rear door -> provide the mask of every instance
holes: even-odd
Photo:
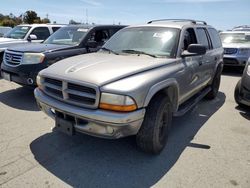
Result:
[[[199,45],[200,44],[204,45],[207,49],[206,54],[203,55],[201,61],[200,60],[200,65],[198,69],[200,80],[199,85],[200,89],[207,85],[211,78],[212,68],[214,64],[214,60],[212,55],[213,51],[210,39],[207,31],[206,28],[201,27],[197,27],[199,28],[196,28],[196,34]]]

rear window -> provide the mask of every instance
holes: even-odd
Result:
[[[222,47],[222,45],[220,37],[218,33],[215,29],[211,28],[209,28],[208,31],[212,42],[213,48],[218,48]]]

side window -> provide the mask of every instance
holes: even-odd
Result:
[[[209,28],[208,31],[209,34],[212,42],[212,45],[214,49],[222,47],[222,45],[220,37],[217,31],[213,28]]]
[[[59,27],[52,27],[52,29],[53,33],[57,31],[57,30],[61,28]]]
[[[109,29],[109,31],[110,37],[114,35],[119,29],[117,28],[111,28],[113,29]]]
[[[206,32],[204,28],[197,28],[197,35],[198,43],[204,45],[208,50],[209,48],[209,43]]]
[[[186,29],[186,30],[184,34],[183,45],[182,49],[185,50],[187,50],[189,45],[192,44],[197,44],[197,41],[194,30],[193,28],[190,28]]]
[[[37,36],[37,40],[43,40],[47,39],[50,35],[49,29],[46,27],[38,27],[36,28],[30,33],[35,35]]]
[[[97,30],[93,32],[88,40],[89,41],[94,41],[98,43],[98,46],[102,46],[109,38],[109,34],[108,30]]]

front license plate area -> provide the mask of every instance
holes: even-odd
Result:
[[[58,117],[56,117],[55,125],[57,130],[71,136],[75,134],[74,126],[72,122],[68,121]]]

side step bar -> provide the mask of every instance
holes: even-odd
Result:
[[[211,87],[208,87],[192,97],[187,101],[180,106],[177,112],[174,113],[173,116],[181,116],[183,115],[195,106],[200,101],[211,91]]]

